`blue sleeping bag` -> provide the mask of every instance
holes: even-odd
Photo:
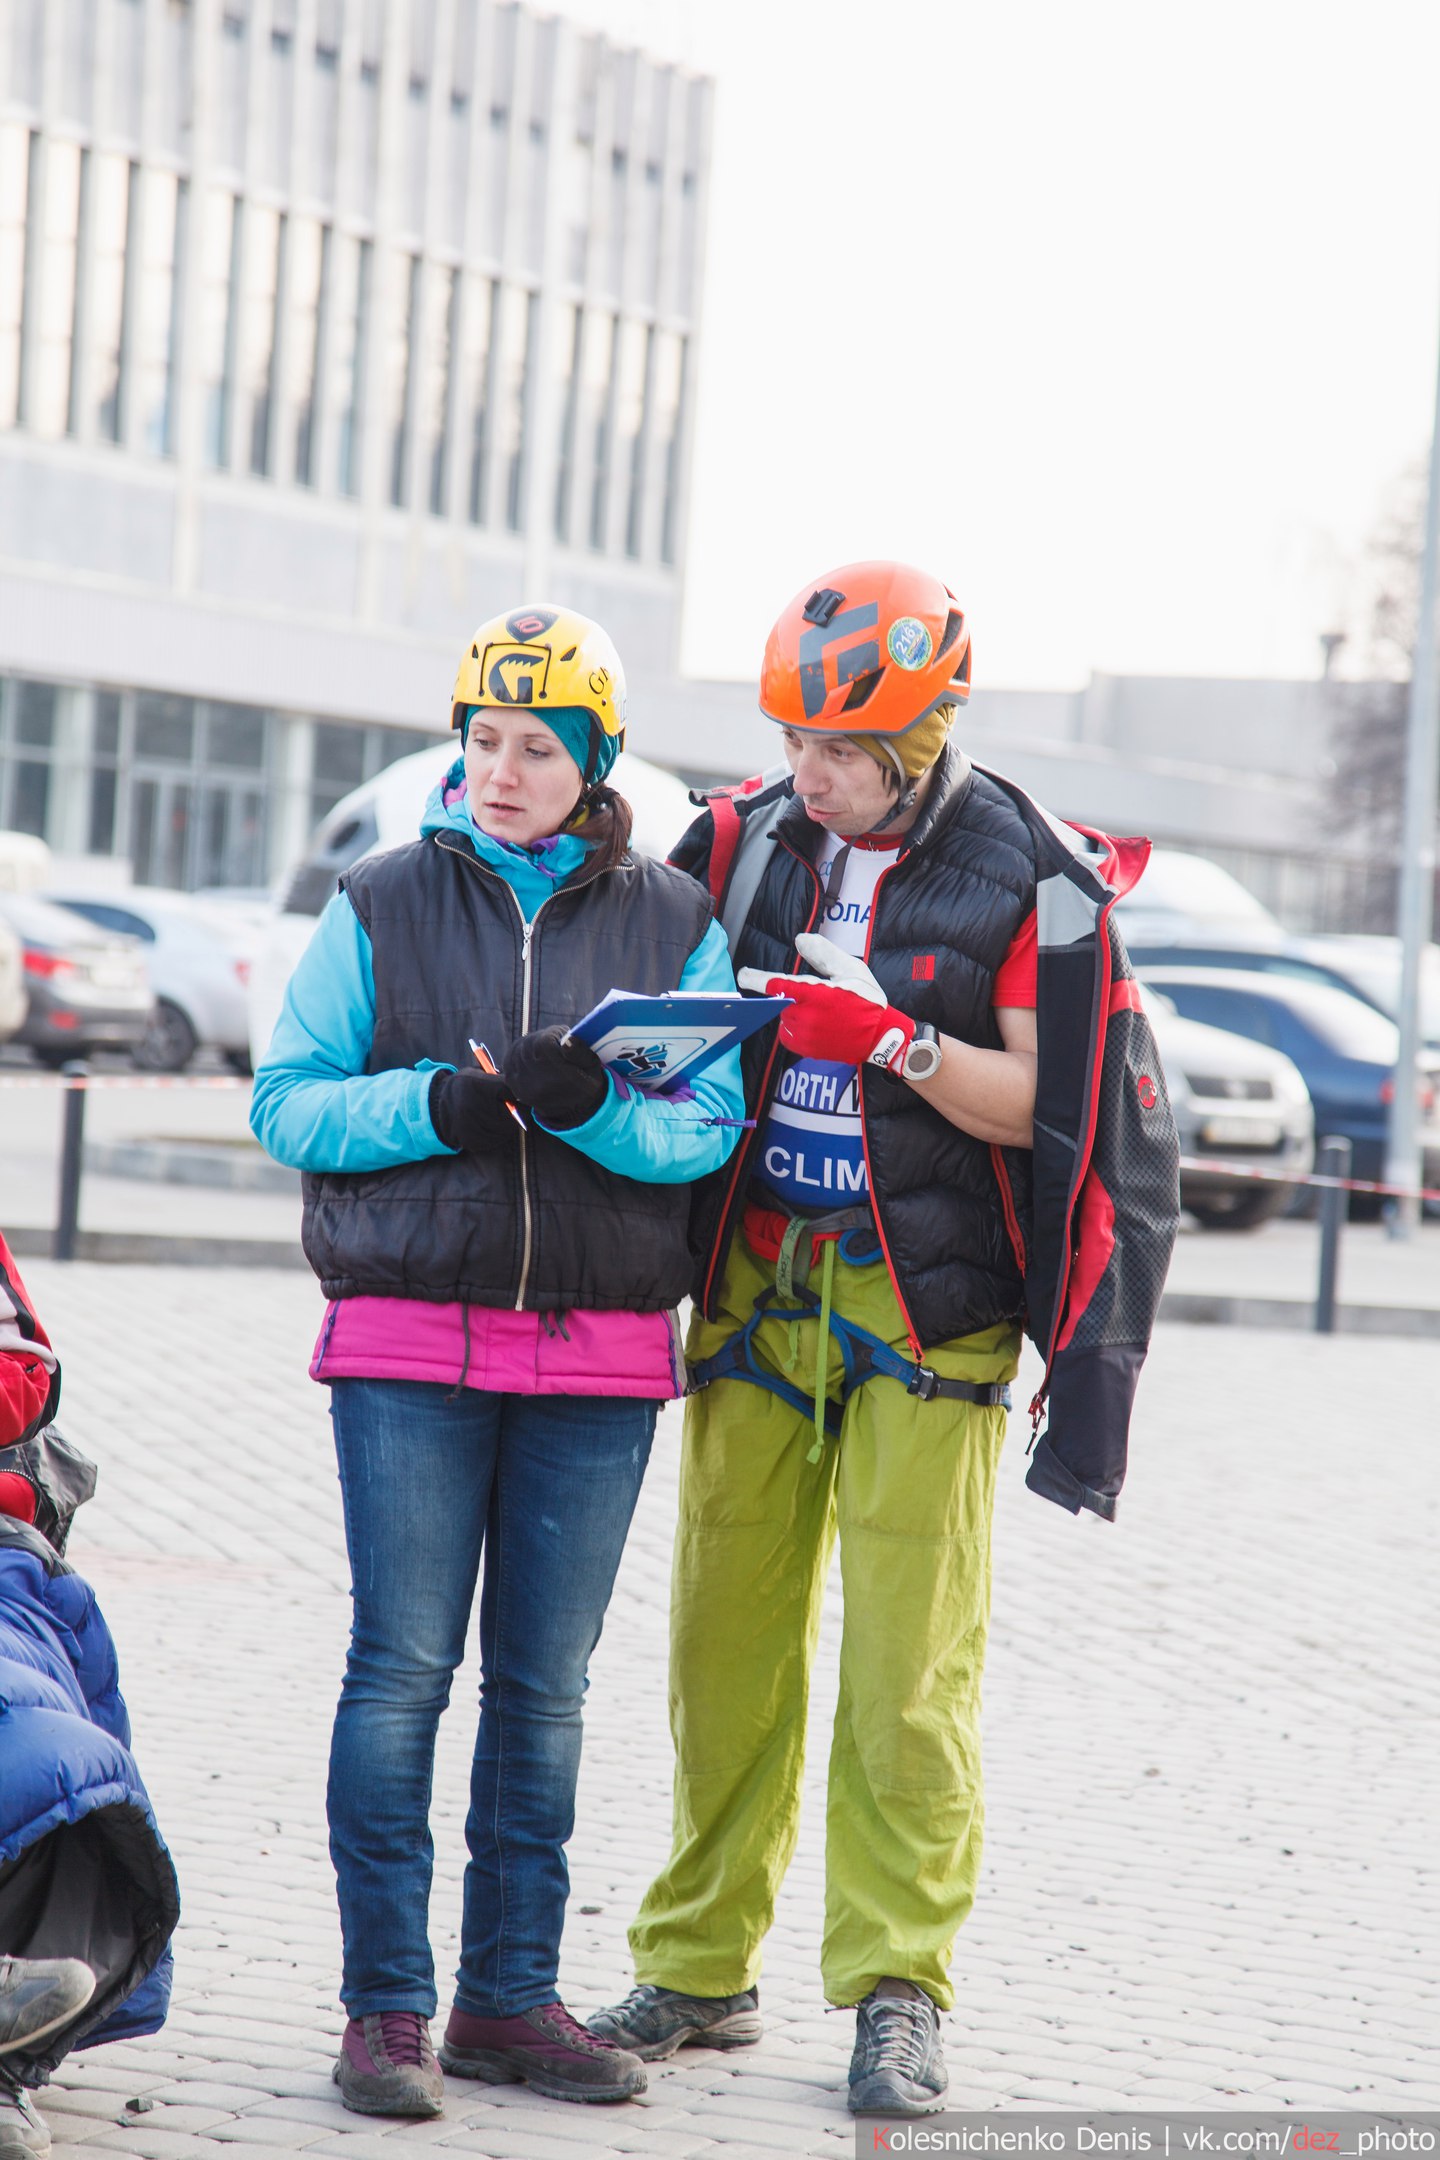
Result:
[[[91,1967],[97,1982],[93,1998],[71,2024],[41,2043],[33,2055],[18,2051],[0,2059],[0,2075],[25,2084],[40,2084],[69,2050],[156,2031],[167,2013],[171,1976],[169,1942],[180,1913],[176,1876],[133,1757],[113,1640],[91,1589],[36,1528],[0,1515],[0,1951],[20,1957],[78,1957]]]

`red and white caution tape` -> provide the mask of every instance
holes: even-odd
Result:
[[[1406,1187],[1371,1181],[1343,1178],[1317,1173],[1304,1173],[1241,1167],[1229,1161],[1181,1157],[1180,1170],[1221,1174],[1226,1178],[1301,1185],[1398,1197],[1440,1201],[1440,1189]]]
[[[110,1090],[233,1090],[250,1087],[251,1081],[233,1075],[85,1075],[0,1073],[0,1089],[48,1090],[56,1092]]]

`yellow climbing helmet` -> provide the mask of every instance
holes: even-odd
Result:
[[[575,757],[588,788],[608,773],[624,743],[626,691],[624,671],[613,642],[597,623],[575,611],[548,605],[527,605],[489,619],[476,630],[461,659],[452,697],[452,728],[460,730],[475,709],[528,709],[551,726],[573,756],[582,746],[587,754]]]

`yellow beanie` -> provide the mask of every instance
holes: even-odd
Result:
[[[930,769],[940,756],[958,710],[957,702],[948,701],[938,705],[902,733],[884,736],[856,733],[847,737],[891,775],[901,767],[906,778],[915,779]]]

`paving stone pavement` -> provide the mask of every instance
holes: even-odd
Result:
[[[1002,1467],[987,1715],[989,1842],[980,1900],[956,1952],[958,2003],[946,2026],[955,2105],[1440,2107],[1435,1958],[1440,1902],[1428,1809],[1436,1759],[1434,1345],[1176,1327],[1160,1331],[1142,1386],[1129,1484],[1116,1527],[1071,1518],[1023,1491],[1021,1419]],[[173,2014],[157,2037],[69,2059],[42,2098],[57,2149],[182,2160],[245,2145],[352,2160],[396,2160],[397,2147],[434,2144],[499,2160],[576,2160],[589,2153],[842,2155],[855,2149],[842,2098],[853,2020],[825,2009],[818,1984],[823,1764],[834,1691],[835,1594],[815,1694],[806,1821],[765,1963],[766,2041],[740,2057],[693,2051],[654,2070],[643,2102],[597,2111],[452,2081],[441,2121],[395,2129],[342,2112],[328,2076],[338,2033],[338,1936],[323,1819],[325,1757],[346,1632],[347,1578],[324,1392],[304,1376],[321,1303],[307,1277],[279,1272],[34,1264],[25,1271],[65,1362],[65,1428],[100,1460],[102,1482],[71,1543],[116,1632],[138,1756],[180,1871],[184,1903]],[[561,1985],[582,2015],[628,1984],[623,1928],[666,1843],[665,1614],[678,1430],[668,1411],[594,1670]],[[467,1668],[442,1729],[433,1820],[438,1861],[431,1933],[442,1974],[454,1960],[474,1673]]]

